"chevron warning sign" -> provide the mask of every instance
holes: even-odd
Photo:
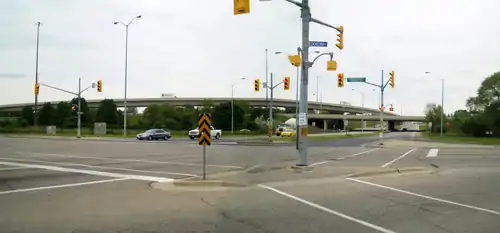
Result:
[[[211,123],[212,121],[211,114],[200,114],[198,120],[198,144],[204,146],[211,145]]]

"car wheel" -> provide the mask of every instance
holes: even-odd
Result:
[[[215,139],[219,139],[220,138],[220,134],[216,134]]]
[[[148,140],[153,140],[153,138],[154,137],[150,136],[149,135]]]
[[[194,140],[194,137],[192,136],[189,137],[191,138],[189,139]]]
[[[166,135],[164,138],[165,141],[169,139],[168,135],[167,137]]]

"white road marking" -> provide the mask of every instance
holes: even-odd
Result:
[[[328,208],[300,198],[279,190],[262,184],[258,185],[263,188],[274,192],[302,203],[321,210],[326,212],[337,216],[357,223],[376,230],[385,233],[395,233],[395,232],[382,227],[370,223],[344,214]]]
[[[376,148],[368,150],[353,154],[346,156],[344,156],[336,158],[336,160],[342,160],[346,158],[349,158],[354,157],[359,155],[368,153],[379,149],[380,148]],[[330,162],[332,162],[332,160],[324,160],[326,161],[322,161],[310,164],[309,166],[316,166]]]
[[[29,169],[25,167],[8,167],[6,168],[0,168],[0,171],[5,171],[16,170],[25,169]]]
[[[127,178],[118,178],[116,179],[112,179],[96,181],[86,182],[68,184],[60,185],[49,186],[37,187],[33,188],[21,189],[5,191],[1,191],[0,194],[1,195],[15,193],[24,192],[35,191],[51,189],[61,188],[68,187],[81,186],[94,184],[105,183],[113,182],[117,181],[130,180]]]
[[[438,155],[439,149],[430,149],[426,157],[436,157]]]
[[[407,191],[378,184],[365,181],[353,178],[346,178],[346,179],[360,183],[390,190],[406,194],[423,198],[435,201],[449,204],[467,208],[479,211],[481,211],[496,215],[500,215],[500,212],[499,212],[492,210],[474,206],[460,203],[447,200],[424,195]]]
[[[145,176],[125,174],[105,172],[91,170],[87,170],[68,168],[53,166],[34,164],[18,163],[14,162],[0,161],[0,164],[10,166],[15,166],[31,168],[43,169],[47,170],[64,172],[77,173],[101,176],[120,178],[125,178],[137,180],[153,181],[160,182],[171,182],[174,180],[170,178],[161,177]],[[0,158],[1,160],[5,158]]]
[[[70,155],[60,154],[56,154],[34,153],[30,153],[16,152],[19,154],[27,154],[45,156],[59,157],[78,158],[88,159],[103,160],[113,161],[128,162],[137,162],[141,163],[158,164],[169,164],[173,165],[190,166],[194,166],[198,167],[203,165],[201,164],[177,162],[162,161],[148,160],[135,159],[115,158],[100,157],[88,156]],[[243,167],[237,166],[225,165],[207,164],[208,167],[219,167],[236,169],[240,169]]]
[[[384,168],[403,158],[404,157],[409,154],[416,150],[418,148],[413,148],[402,155],[392,160],[381,166],[383,168]]]
[[[128,171],[146,173],[166,174],[169,175],[191,176],[198,176],[194,174],[182,173],[178,173],[162,171],[157,171],[143,170],[124,168],[106,166],[94,165],[80,164],[74,163],[54,162],[41,160],[27,159],[16,159],[12,158],[0,157],[0,159],[5,160],[15,161],[40,163],[53,164],[67,166],[75,166],[93,168],[105,169],[114,170]]]

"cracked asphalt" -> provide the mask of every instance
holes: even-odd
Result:
[[[335,143],[310,148],[309,169],[293,168],[298,155],[293,147],[214,145],[207,149],[207,174],[209,179],[245,184],[247,187],[181,187],[173,185],[178,181],[196,179],[202,175],[202,161],[201,146],[183,143],[155,143],[98,141],[56,140],[29,138],[0,138],[0,232],[70,232],[75,233],[108,232],[298,232],[425,232],[438,233],[461,232],[497,232],[500,227],[500,152],[495,147],[454,145],[419,141],[415,132],[388,137],[384,147],[360,146],[358,142]]]

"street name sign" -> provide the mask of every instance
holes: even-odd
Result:
[[[310,41],[310,46],[313,47],[327,47],[328,45],[329,44],[325,41]]]
[[[347,82],[366,82],[366,77],[348,77],[347,80]]]

